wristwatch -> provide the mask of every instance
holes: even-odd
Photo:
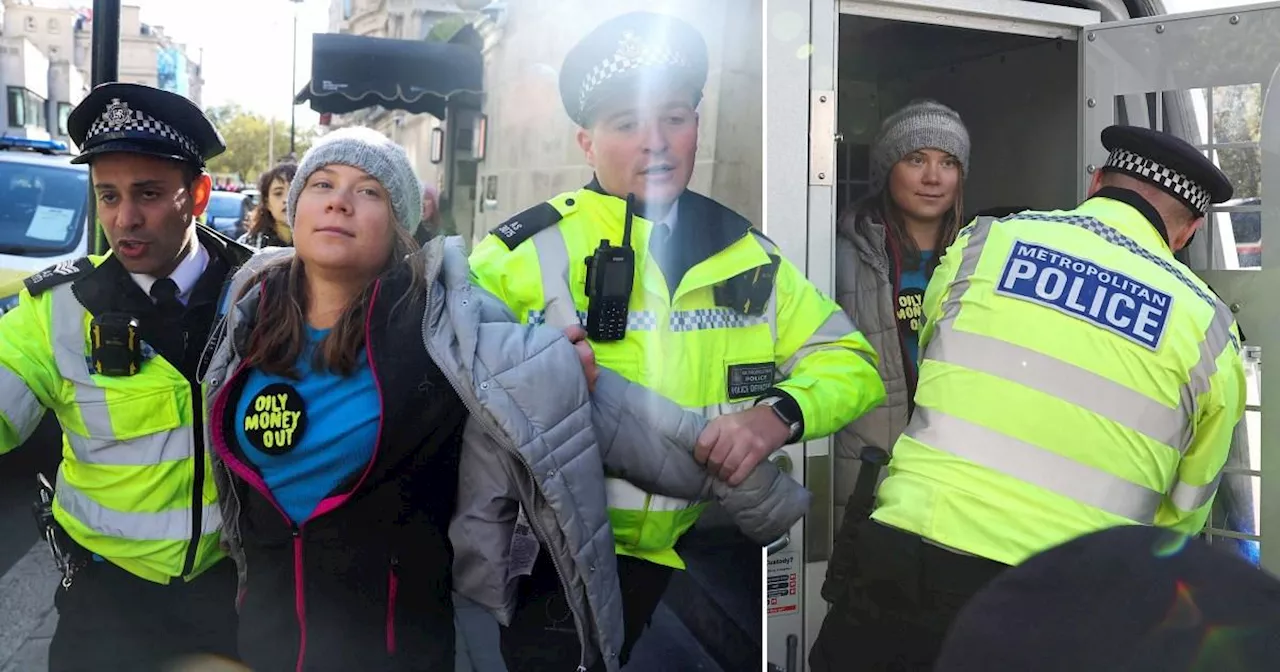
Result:
[[[756,402],[756,406],[768,406],[773,412],[789,429],[789,434],[785,444],[792,444],[799,440],[802,434],[803,424],[799,418],[792,418],[778,405],[785,400],[780,396],[767,396],[760,399]]]

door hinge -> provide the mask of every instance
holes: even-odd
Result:
[[[812,90],[811,95],[809,133],[809,185],[831,186],[835,184],[835,173],[836,115],[835,94],[834,90]]]

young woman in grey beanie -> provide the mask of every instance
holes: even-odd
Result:
[[[454,590],[506,620],[514,610],[518,580],[539,553],[547,553],[565,583],[566,607],[581,635],[583,664],[615,672],[622,614],[602,475],[608,470],[677,498],[717,497],[748,534],[763,543],[784,533],[808,509],[807,493],[773,466],[759,467],[745,484],[731,490],[706,475],[691,453],[706,421],[610,372],[596,369],[583,331],[521,326],[496,298],[473,287],[461,239],[436,237],[420,248],[412,235],[422,219],[421,187],[403,149],[371,129],[351,128],[325,135],[302,159],[289,190],[287,211],[295,247],[263,250],[233,276],[225,318],[206,352],[207,437],[220,505],[202,524],[223,529],[223,542],[239,570],[239,655],[254,670],[453,670],[455,638],[451,597]]]
[[[822,594],[832,605],[810,655],[810,666],[817,672],[846,669],[849,660],[868,660],[850,649],[849,641],[865,641],[852,630],[859,604],[848,598],[856,581],[850,542],[842,537],[860,521],[843,517],[862,517],[866,512],[845,509],[857,479],[862,448],[871,445],[888,451],[908,424],[916,382],[918,338],[922,323],[924,290],[943,253],[954,240],[963,218],[963,184],[968,168],[970,144],[968,131],[955,111],[933,100],[915,100],[885,119],[871,150],[870,194],[843,213],[837,224],[836,255],[836,298],[880,356],[879,371],[886,388],[886,401],[838,433],[835,440],[834,495],[836,542]]]

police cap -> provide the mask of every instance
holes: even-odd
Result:
[[[193,102],[180,95],[144,85],[127,83],[106,83],[96,87],[71,112],[67,121],[69,136],[81,150],[72,163],[86,163],[99,154],[120,152],[142,154],[177,160],[202,168],[206,161],[222,153],[226,148],[222,137],[212,123]]]
[[[1174,135],[1141,127],[1116,125],[1104,129],[1101,135],[1103,146],[1111,152],[1102,170],[1122,173],[1153,184],[1176,198],[1198,215],[1203,215],[1210,204],[1221,203],[1231,198],[1234,189],[1223,172],[1199,150]]]
[[[584,128],[591,123],[591,114],[599,103],[617,95],[633,92],[640,86],[653,81],[674,81],[686,84],[695,91],[694,105],[700,102],[708,71],[707,46],[701,34],[690,24],[670,16],[646,12],[633,12],[613,18],[596,27],[569,51],[561,68],[559,84],[562,101],[570,118]]]

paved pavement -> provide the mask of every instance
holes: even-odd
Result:
[[[0,612],[0,672],[37,672],[47,669],[47,650],[57,619],[52,600],[59,578],[46,546],[42,544],[33,545],[0,579],[0,593],[4,605]]]

